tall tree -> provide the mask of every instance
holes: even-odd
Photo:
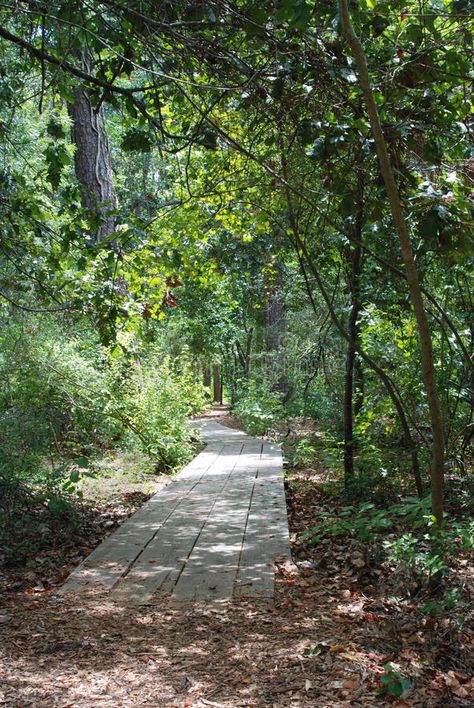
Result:
[[[406,278],[417,323],[420,346],[423,377],[430,415],[433,441],[431,471],[432,508],[438,523],[442,522],[444,505],[444,431],[442,413],[438,392],[431,334],[410,239],[408,228],[404,213],[399,190],[395,178],[369,76],[367,62],[363,47],[354,29],[346,0],[339,0],[340,15],[345,36],[352,50],[358,68],[360,85],[363,93],[380,165],[380,169],[387,191],[387,196],[400,244],[400,248],[405,268]]]

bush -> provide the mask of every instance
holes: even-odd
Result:
[[[234,412],[237,417],[242,423],[249,434],[254,435],[263,435],[283,417],[283,407],[281,401],[281,395],[268,389],[265,385],[259,385],[254,381],[248,381],[239,396],[239,400],[234,408]]]
[[[159,471],[173,471],[189,459],[194,451],[186,417],[206,406],[204,388],[195,375],[186,350],[174,363],[156,348],[147,348],[144,353],[137,351],[135,340],[125,341],[112,352],[101,345],[94,330],[80,322],[43,316],[15,315],[4,321],[0,333],[0,495],[0,543],[5,561],[20,560],[41,547],[41,529],[56,523],[65,526],[75,523],[71,496],[89,458],[102,454],[107,449],[128,446],[145,452],[152,457]]]
[[[363,544],[368,561],[377,564],[384,559],[394,570],[401,567],[407,571],[414,586],[431,588],[439,586],[443,578],[451,573],[459,555],[474,548],[474,522],[470,519],[446,519],[442,527],[438,527],[430,512],[431,500],[428,496],[422,499],[415,497],[409,497],[389,508],[380,508],[371,503],[343,507],[339,509],[320,513],[322,520],[305,534],[305,539],[312,545],[318,545],[330,538],[354,538]],[[413,529],[409,532],[403,532],[407,527]]]
[[[75,509],[71,502],[71,492],[75,491],[76,470],[71,473],[67,465],[61,465],[57,468],[51,469],[39,466],[35,471],[35,479],[17,474],[12,474],[12,470],[4,465],[0,465],[0,560],[9,565],[19,564],[34,556],[45,548],[49,548],[55,535],[60,529],[67,528],[72,529],[76,528],[78,521]]]
[[[145,452],[156,460],[157,468],[163,471],[174,470],[187,461],[193,454],[192,434],[187,424],[188,416],[205,408],[207,404],[203,385],[194,374],[190,363],[184,355],[178,366],[173,365],[168,357],[155,348],[149,352],[143,360],[135,359],[131,364],[119,387],[115,389],[111,408],[128,429],[124,434],[126,444]]]

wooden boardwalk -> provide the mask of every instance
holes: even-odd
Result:
[[[155,598],[167,596],[175,603],[223,601],[238,597],[273,599],[275,558],[290,558],[286,505],[283,481],[281,451],[278,447],[212,421],[195,422],[208,446],[180,472],[171,483],[152,498],[114,533],[99,545],[69,577],[60,592],[106,591],[112,599],[127,605],[149,604]]]

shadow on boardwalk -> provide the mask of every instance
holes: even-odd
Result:
[[[395,705],[378,694],[385,663],[393,660],[412,681],[413,688],[407,700],[396,703],[401,706],[471,706],[472,701],[455,698],[442,677],[454,661],[468,663],[467,643],[451,642],[449,655],[433,643],[438,634],[430,633],[415,613],[401,614],[397,604],[392,609],[351,568],[348,555],[341,546],[332,560],[343,559],[336,567],[306,569],[304,563],[277,565],[274,606],[241,599],[215,607],[207,603],[174,607],[168,598],[154,598],[154,605],[127,608],[98,595],[89,599],[73,595],[64,598],[4,595],[0,597],[0,694],[4,706],[68,706],[91,708],[96,706],[194,708],[217,707],[331,708],[351,706],[361,707]],[[293,533],[302,530],[309,511],[315,513],[315,498],[289,493]],[[301,554],[301,544],[294,542],[296,558]],[[405,635],[403,621],[409,624],[409,633]]]
[[[271,600],[273,596],[275,559],[290,557],[281,452],[278,447],[212,421],[194,421],[208,446],[184,469],[168,487],[157,494],[96,549],[72,574],[61,592],[67,594],[92,590],[109,591],[112,599],[126,605],[136,605],[149,603],[155,594],[171,595],[174,602],[219,601],[248,596]]]

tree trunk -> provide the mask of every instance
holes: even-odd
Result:
[[[267,366],[269,377],[274,389],[282,395],[284,400],[288,398],[289,387],[285,369],[284,357],[282,357],[285,333],[285,320],[284,303],[282,297],[282,276],[281,267],[271,259],[267,265],[265,272],[266,305],[265,316],[265,341],[267,356]]]
[[[354,404],[353,400],[354,394],[354,373],[357,345],[359,337],[357,320],[361,306],[358,291],[358,281],[360,272],[361,256],[361,248],[357,245],[350,254],[350,289],[352,302],[349,316],[348,331],[348,344],[346,356],[344,405],[344,472],[346,481],[353,476],[354,470],[354,462],[353,462],[355,447],[354,443],[353,420]]]
[[[354,415],[358,417],[358,415],[362,409],[364,402],[364,374],[362,366],[360,359],[356,356],[354,368],[354,382],[355,390],[354,411]]]
[[[400,244],[400,248],[405,268],[406,277],[417,324],[421,353],[421,363],[425,390],[428,402],[433,439],[431,473],[432,509],[438,523],[442,522],[444,505],[444,430],[433,359],[432,340],[419,282],[418,275],[399,192],[390,161],[368,73],[366,58],[362,45],[353,28],[348,8],[347,0],[339,0],[339,8],[343,31],[352,50],[358,68],[360,84],[364,97],[375,143],[381,171],[387,191],[387,195]]]
[[[348,280],[351,302],[348,325],[348,344],[346,358],[344,408],[344,473],[346,484],[354,473],[354,455],[355,449],[353,425],[354,411],[354,376],[357,346],[359,342],[359,333],[357,321],[361,306],[359,290],[359,280],[362,264],[362,250],[361,246],[364,200],[364,189],[363,176],[360,172],[357,177],[357,184],[354,202],[357,208],[353,222],[350,226],[348,235],[350,243],[347,253]]]
[[[221,388],[220,373],[220,369],[218,365],[213,365],[213,400],[216,404],[221,402]]]
[[[104,116],[104,110],[101,104],[97,109],[93,106],[87,93],[81,88],[77,88],[74,93],[74,102],[68,105],[69,114],[72,120],[72,139],[76,146],[74,157],[75,171],[80,191],[82,204],[95,224],[94,231],[95,240],[100,241],[105,239],[114,232],[116,224],[115,211],[117,207],[117,200],[113,180],[110,154]],[[82,61],[85,68],[90,72],[90,60],[87,56],[83,56]]]
[[[251,328],[247,333],[246,341],[245,346],[245,351],[241,343],[238,339],[235,342],[236,354],[241,367],[244,378],[248,379],[250,374],[251,352],[252,348],[253,328]]]
[[[205,366],[203,374],[203,385],[208,388],[212,387],[211,386],[211,371],[209,367],[210,366]]]
[[[348,342],[348,333],[337,316],[331,299],[318,270],[308,252],[304,242],[300,237],[297,220],[294,212],[288,180],[286,161],[282,160],[285,181],[289,220],[291,232],[287,234],[295,249],[309,299],[314,312],[318,313],[304,265],[303,258],[305,258],[325,303],[328,309],[328,313],[337,330],[344,339]],[[379,377],[385,386],[394,406],[397,411],[407,445],[410,450],[412,461],[412,469],[418,494],[421,498],[423,491],[423,485],[420,473],[417,448],[413,438],[401,399],[389,376],[369,356],[362,347],[360,341],[355,339],[356,351],[359,356]]]

